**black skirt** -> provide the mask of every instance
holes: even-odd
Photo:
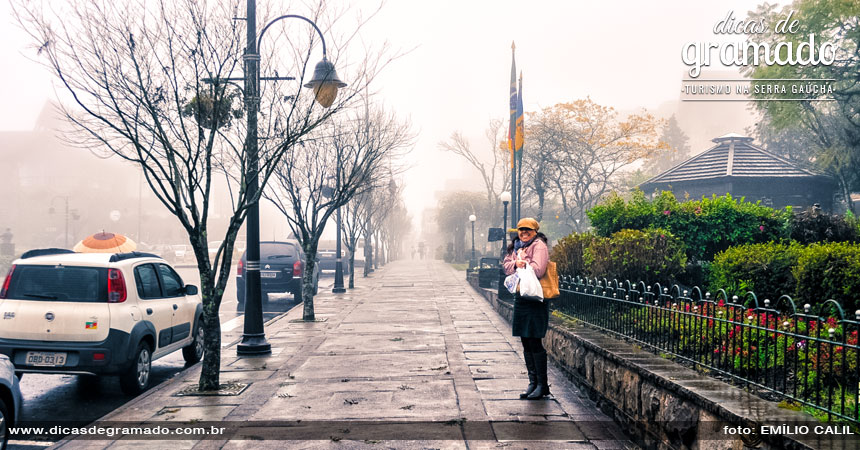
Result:
[[[519,337],[538,338],[544,338],[548,328],[549,314],[549,307],[546,299],[542,302],[523,299],[518,293],[515,298],[512,324],[513,336]]]

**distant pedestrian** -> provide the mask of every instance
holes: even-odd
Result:
[[[512,325],[513,336],[521,337],[529,381],[528,387],[524,393],[520,394],[520,398],[532,400],[540,399],[550,394],[547,376],[547,354],[541,342],[548,328],[549,314],[548,302],[523,299],[518,292],[515,297]],[[530,265],[539,279],[545,274],[549,260],[546,235],[539,233],[539,223],[531,218],[524,218],[517,223],[518,234],[507,248],[507,253],[504,260],[504,269],[507,276],[515,273],[516,269]]]

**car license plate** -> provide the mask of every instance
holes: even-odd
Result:
[[[26,364],[34,366],[58,367],[65,365],[67,353],[57,352],[28,352],[26,358]]]
[[[273,271],[261,271],[261,278],[277,278],[277,272]]]

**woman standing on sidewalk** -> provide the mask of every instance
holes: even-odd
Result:
[[[528,388],[519,398],[533,400],[543,398],[550,393],[547,378],[547,354],[542,344],[542,340],[547,332],[549,315],[548,302],[523,299],[517,292],[515,299],[512,326],[513,336],[521,337],[529,380]],[[531,265],[538,279],[545,275],[549,259],[546,235],[539,233],[539,223],[531,218],[524,218],[517,223],[518,235],[507,248],[507,254],[504,260],[504,268],[507,275],[513,274],[517,268],[523,268],[527,264]]]

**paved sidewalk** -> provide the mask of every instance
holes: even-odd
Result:
[[[194,449],[239,448],[454,448],[543,448],[586,449],[635,448],[613,421],[602,413],[554,367],[549,368],[554,398],[540,401],[518,400],[518,395],[527,383],[519,339],[511,336],[510,326],[465,282],[465,274],[439,261],[395,261],[366,279],[357,279],[358,288],[338,296],[325,292],[315,298],[316,323],[301,322],[300,306],[266,325],[266,335],[273,348],[271,357],[236,358],[234,345],[223,348],[221,381],[250,384],[239,396],[175,396],[177,392],[196,384],[199,365],[137,398],[100,420],[104,422],[209,424],[221,421],[242,427],[228,439],[166,440],[129,440],[116,437],[113,441],[69,440],[58,443],[58,448],[147,448]],[[308,440],[277,440],[284,432],[307,431]],[[524,435],[538,439],[553,436],[558,440],[528,441]]]

